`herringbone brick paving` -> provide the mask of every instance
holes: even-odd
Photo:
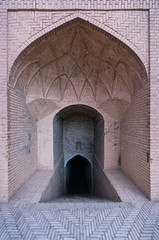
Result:
[[[36,172],[23,186],[12,199],[9,203],[0,204],[0,240],[49,240],[107,240],[122,240],[126,239],[130,240],[145,239],[143,240],[154,239],[159,240],[159,202],[150,202],[122,172],[118,170],[111,171],[106,172],[113,184],[123,202],[119,202],[117,203],[91,196],[65,196],[47,203],[36,203],[36,194],[38,197],[40,193],[39,186],[35,183],[39,182],[39,174],[43,174],[43,181],[38,184],[45,185],[48,179],[44,176],[48,174],[47,171]],[[25,188],[28,193],[28,198],[26,198]],[[30,185],[30,192],[28,191]]]
[[[90,198],[76,198],[66,199],[62,197],[58,203],[58,201],[47,203],[28,203],[11,201],[7,204],[1,204],[0,209],[0,239],[24,239],[28,240],[33,239],[41,240],[39,239],[67,240],[76,239],[80,240],[99,239],[143,239],[159,239],[159,202],[151,202],[145,199],[145,201],[140,201],[134,204],[130,202],[128,203],[123,202],[119,203],[114,203],[109,201]]]

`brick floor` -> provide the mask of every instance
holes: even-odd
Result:
[[[141,200],[145,200],[146,197],[143,192],[142,193],[133,182],[119,169],[112,169],[108,170],[105,170],[105,173],[107,177],[110,181],[113,186],[118,194],[122,202],[137,202]]]
[[[115,188],[117,188],[123,201],[116,203],[95,197],[87,196],[65,196],[48,203],[38,203],[35,196],[41,194],[38,185],[34,194],[33,193],[33,189],[35,190],[35,186],[32,182],[30,186],[30,198],[35,200],[30,202],[29,197],[27,199],[25,188],[28,191],[29,184],[34,180],[39,178],[40,172],[38,172],[27,181],[23,186],[23,191],[21,188],[8,204],[0,204],[0,240],[18,240],[22,239],[29,240],[44,240],[48,239],[59,240],[95,240],[110,239],[118,240],[127,239],[129,240],[142,239],[146,240],[151,239],[159,240],[159,202],[150,202],[136,187],[126,176],[119,171],[107,171],[106,174],[113,182]],[[43,187],[50,177],[47,178],[43,177],[43,181],[40,183]],[[44,177],[47,171],[42,173]]]
[[[32,203],[36,203],[39,202],[42,195],[52,176],[53,172],[54,171],[48,170],[37,170],[23,185],[17,192],[13,195],[12,200],[19,201],[23,201]]]

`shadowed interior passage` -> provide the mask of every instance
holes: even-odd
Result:
[[[66,170],[66,186],[67,194],[90,194],[91,192],[91,165],[88,160],[87,160],[79,155],[78,155],[74,157],[67,163]]]

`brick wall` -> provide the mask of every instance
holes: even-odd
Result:
[[[63,141],[64,161],[66,165],[67,161],[76,155],[80,154],[81,155],[88,159],[92,162],[94,146],[94,127],[93,120],[87,117],[81,115],[75,114],[77,115],[71,116],[63,121]]]
[[[150,86],[151,91],[150,98],[151,102],[150,109],[150,128],[151,126],[150,135],[150,148],[151,152],[150,156],[152,161],[150,165],[151,169],[151,199],[154,200],[159,199],[159,107],[158,109],[159,103],[159,10],[150,10],[150,78],[151,88]]]
[[[7,122],[8,124],[7,113],[7,40],[6,42],[7,36],[7,11],[5,10],[0,10],[0,39],[0,91],[0,201],[7,201],[8,197],[8,145],[8,138],[7,133],[8,129]]]
[[[103,169],[104,167],[104,157],[106,142],[104,142],[104,118],[103,120],[104,112],[103,115],[98,115],[99,116],[95,119],[94,124],[94,147],[93,152],[99,160],[99,161],[101,165]],[[106,161],[108,160],[108,156],[106,156]],[[99,114],[99,112],[97,113]],[[94,159],[94,156],[93,157]]]
[[[61,150],[59,151],[57,151],[61,148],[56,148],[55,153],[55,163],[53,160],[53,143],[54,145],[53,140],[54,137],[53,132],[53,122],[54,114],[50,114],[39,121],[37,123],[37,131],[38,151],[37,156],[38,154],[38,168],[43,169],[53,169],[53,168],[56,164],[58,160],[61,156],[62,154]],[[55,123],[56,127],[58,125],[57,122]],[[58,144],[58,140],[56,143]],[[56,133],[55,134],[56,136]]]
[[[27,108],[25,101],[25,97],[20,91],[16,90],[9,86],[8,94],[9,98],[8,105],[8,132],[9,134],[8,139],[9,148],[8,171],[8,179],[9,185],[8,183],[9,199],[13,195],[16,190],[23,184],[26,179],[32,175],[37,168],[37,134],[36,121],[32,117],[30,113]]]
[[[121,168],[149,197],[150,195],[150,168],[149,157],[147,160],[147,154],[149,155],[150,151],[149,146],[149,132],[150,128],[149,124],[149,83],[144,88],[139,91],[132,99],[132,103],[130,108],[121,122]]]
[[[111,119],[109,115],[105,115],[104,128],[104,143],[105,147],[104,160],[104,169],[114,168],[118,168],[120,167],[119,163],[120,159],[120,122],[119,118],[114,118]]]
[[[60,160],[62,156],[63,157],[64,154],[63,149],[63,122],[59,115],[57,114],[53,119],[53,147],[54,145],[52,153],[53,155],[52,159],[55,159],[53,160],[53,164],[55,167],[57,163],[58,164],[59,158]],[[63,160],[64,162],[64,159]]]

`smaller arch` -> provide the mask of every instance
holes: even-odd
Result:
[[[81,153],[79,154],[74,155],[66,160],[65,161],[64,165],[66,168],[67,163],[74,158],[78,156],[80,156],[82,158],[88,159],[87,160],[91,165],[92,168],[92,162],[88,157],[84,156],[85,155]]]
[[[67,162],[66,167],[66,193],[69,194],[90,194],[91,192],[91,165],[89,161],[84,157],[80,155],[76,155]]]

